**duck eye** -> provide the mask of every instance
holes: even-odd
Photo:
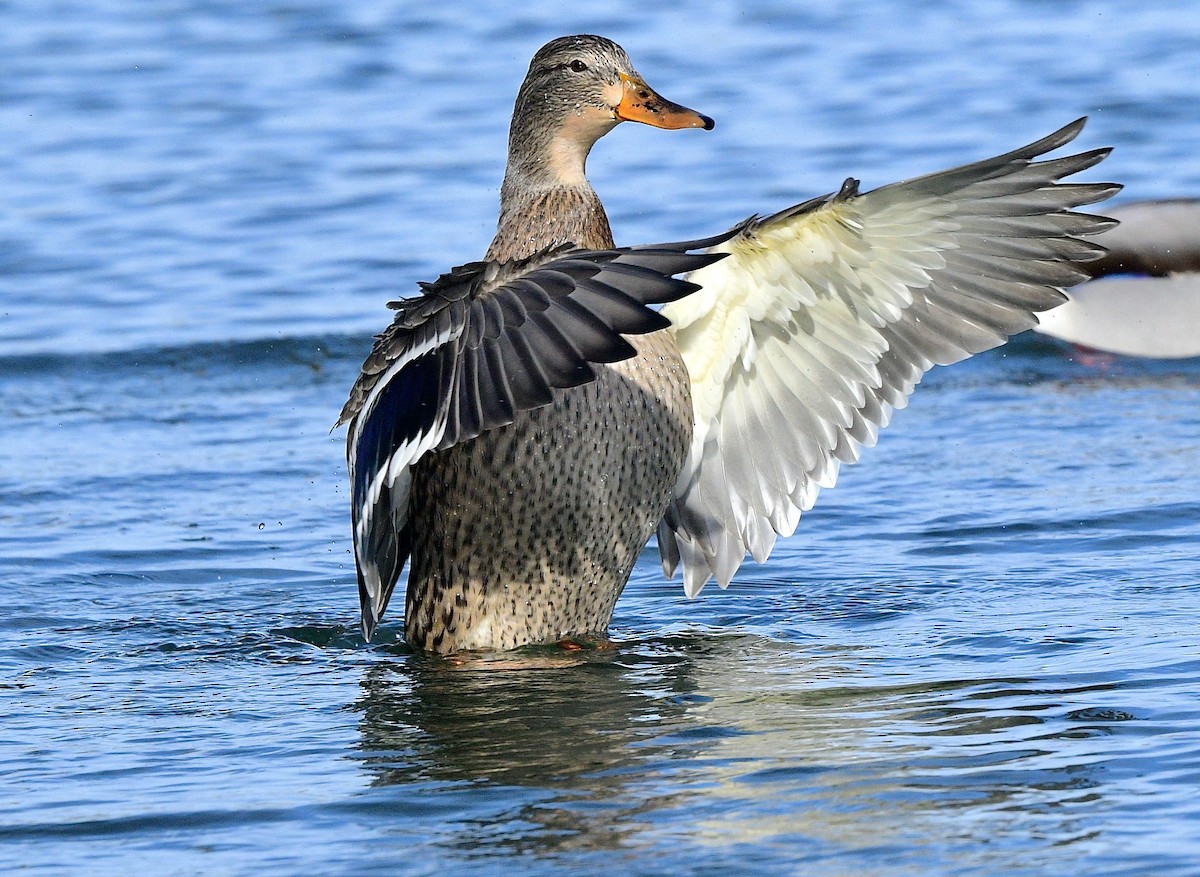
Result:
[[[588,68],[586,63],[581,60],[576,59],[570,63],[570,69],[577,73],[585,72]]]

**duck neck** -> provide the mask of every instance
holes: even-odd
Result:
[[[500,197],[500,213],[496,234],[487,252],[487,258],[501,260],[524,258],[546,247],[570,242],[588,249],[605,249],[613,246],[611,231],[603,206],[585,176],[586,160],[592,146],[613,124],[599,125],[581,116],[570,114],[546,126],[544,117],[523,107],[519,98],[510,133],[508,160]]]

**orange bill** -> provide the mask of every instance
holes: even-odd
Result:
[[[714,120],[695,111],[670,101],[660,96],[639,77],[620,74],[622,82],[622,97],[615,110],[617,118],[624,121],[634,121],[665,129],[701,128],[711,131],[715,124]]]

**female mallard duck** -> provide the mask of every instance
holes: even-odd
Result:
[[[714,127],[709,118],[663,99],[644,83],[619,45],[587,35],[558,38],[537,51],[515,103],[497,232],[483,261],[461,266],[394,306],[399,314],[374,345],[338,422],[350,421],[348,441],[353,530],[364,631],[369,639],[409,558],[404,637],[417,648],[444,653],[604,636],[611,614],[641,549],[655,531],[667,575],[682,564],[686,592],[694,596],[712,576],[724,588],[748,553],[765,560],[778,534],[790,535],[822,486],[832,486],[841,462],[854,462],[928,369],[992,347],[1037,322],[1033,314],[1063,301],[1061,288],[1086,276],[1072,264],[1101,256],[1103,248],[1081,239],[1113,223],[1069,209],[1105,199],[1120,187],[1108,184],[1058,185],[1056,180],[1097,164],[1108,150],[1034,162],[1078,135],[1082,120],[1022,149],[985,161],[861,194],[851,179],[838,191],[704,240],[616,249],[603,208],[584,173],[592,144],[623,120],[665,128]]]

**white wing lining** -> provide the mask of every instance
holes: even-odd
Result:
[[[692,448],[658,535],[666,574],[683,565],[685,592],[694,597],[711,577],[725,588],[747,555],[765,561],[779,535],[791,535],[823,487],[833,487],[841,463],[854,463],[932,365],[952,363],[1005,342],[1008,336],[1036,324],[1035,313],[1063,302],[1062,288],[1087,276],[1076,265],[1102,255],[1103,248],[1080,238],[1112,227],[1111,220],[1070,211],[1110,196],[1120,187],[1104,183],[1064,185],[1055,181],[1098,163],[1107,149],[1037,163],[1035,158],[1072,140],[1083,126],[1083,119],[1038,142],[997,158],[860,194],[853,179],[838,193],[747,224],[737,236],[711,249],[731,255],[687,276],[703,289],[665,307],[692,379],[695,426]]]

